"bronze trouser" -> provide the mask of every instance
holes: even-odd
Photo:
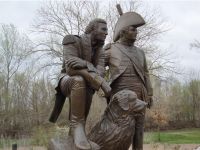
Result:
[[[70,102],[70,117],[69,115],[70,123],[70,127],[69,136],[70,134],[73,138],[75,146],[79,149],[82,149],[87,150],[91,149],[91,146],[88,141],[86,136],[85,129],[85,124],[86,120],[89,110],[91,103],[92,97],[89,97],[86,92],[87,92],[87,88],[86,83],[83,77],[79,76],[67,76],[67,75],[63,77],[61,81],[60,86],[62,93],[66,96],[71,95],[69,96]]]
[[[88,88],[83,77],[79,76],[69,76],[65,75],[61,80],[60,84],[60,88],[63,94],[70,99],[70,114],[69,118],[71,121],[72,114],[76,114],[78,118],[85,121],[89,112],[90,107],[91,105],[92,97],[94,92],[92,89]]]
[[[132,149],[135,150],[143,150],[143,136],[144,122],[145,116],[143,115],[137,115],[139,116],[135,116],[135,126],[133,138],[132,143]]]
[[[83,69],[77,70],[70,69],[68,72],[68,74],[72,76],[76,75],[77,77],[77,75],[82,76],[93,89],[98,90],[99,90],[99,89],[101,85],[104,80],[105,79],[101,77],[101,76],[94,72],[88,72],[88,71],[87,69]]]
[[[78,75],[82,76],[85,80],[87,85],[91,88],[97,91],[101,88],[103,91],[106,97],[108,97],[110,95],[111,89],[110,85],[107,83],[105,79],[101,77],[98,73],[91,71],[86,70],[88,69],[84,69],[76,70],[70,69],[69,71],[68,69],[68,74],[72,76],[77,75]]]

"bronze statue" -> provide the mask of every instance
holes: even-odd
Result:
[[[148,103],[148,107],[150,108],[152,104],[152,98],[153,92],[149,77],[149,74],[147,66],[145,54],[143,50],[138,48],[134,45],[137,35],[137,28],[145,24],[144,19],[140,15],[135,12],[128,12],[121,15],[116,24],[114,32],[114,44],[109,44],[106,48],[106,63],[109,67],[111,75],[111,89],[112,87],[111,97],[121,91],[125,89],[133,91],[137,94],[137,98]],[[133,150],[143,150],[143,133],[144,121],[145,115],[134,116],[135,122],[135,126],[133,130],[133,138],[132,142]]]
[[[128,90],[122,90],[112,96],[112,98],[101,119],[95,126],[88,135],[89,139],[96,143],[100,146],[100,150],[128,150],[130,146],[131,142],[132,134],[134,133],[130,132],[135,128],[135,117],[143,116],[146,107],[146,103],[138,99],[136,93],[132,91]]]
[[[152,98],[153,92],[149,77],[145,54],[143,50],[139,48],[134,45],[137,35],[137,28],[145,24],[144,20],[139,14],[135,12],[131,12],[123,13],[118,5],[119,12],[121,15],[116,24],[114,32],[114,43],[108,44],[105,48],[105,62],[106,66],[109,66],[111,84],[110,85],[112,89],[110,99],[108,99],[108,106],[102,120],[94,128],[89,135],[91,140],[95,142],[100,146],[102,150],[106,149],[113,150],[127,150],[131,143],[132,138],[132,142],[133,150],[143,150],[143,133],[145,113],[145,105],[141,103],[141,107],[144,107],[144,113],[137,115],[137,110],[133,114],[134,108],[129,112],[130,114],[125,113],[119,109],[124,105],[117,104],[119,105],[117,110],[112,110],[116,107],[113,101],[116,97],[120,97],[123,91],[128,93],[135,92],[139,100],[141,100],[148,104],[147,107],[151,108],[152,102]],[[107,118],[111,118],[113,123],[108,124]],[[122,123],[123,122],[125,124],[118,125],[118,117]],[[127,145],[124,147],[120,144]],[[127,101],[126,97],[123,101]],[[103,134],[105,130],[107,133]],[[109,145],[112,143],[114,146]],[[113,119],[117,117],[117,120]],[[117,130],[113,130],[114,127]],[[128,90],[129,92],[125,91]],[[111,132],[108,131],[111,130]]]
[[[92,97],[95,91],[101,88],[104,92],[106,96],[109,96],[111,89],[110,87],[102,77],[104,73],[104,53],[102,47],[104,43],[107,33],[107,26],[106,22],[102,19],[93,19],[88,25],[85,30],[85,32],[82,36],[68,35],[63,39],[63,65],[62,72],[57,88],[56,100],[55,104],[54,109],[49,120],[52,122],[56,121],[61,111],[66,97],[69,97],[70,103],[70,112],[69,116],[70,122],[70,130],[69,135],[73,137],[74,145],[79,149],[89,150],[91,147],[90,143],[87,138],[85,132],[85,124],[89,111],[91,105]]]

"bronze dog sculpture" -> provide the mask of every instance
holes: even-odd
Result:
[[[89,139],[99,145],[101,150],[126,150],[130,147],[132,135],[133,134],[132,130],[133,130],[135,125],[135,121],[134,117],[138,115],[144,115],[144,113],[147,103],[138,99],[137,100],[137,96],[134,91],[126,90],[122,90],[113,96],[101,119],[94,127],[88,135]]]

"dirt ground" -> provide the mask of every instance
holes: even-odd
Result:
[[[167,144],[145,144],[144,146],[144,150],[200,150],[200,144],[169,144],[171,145]],[[47,150],[46,148],[42,147],[18,147],[18,149],[16,150]],[[1,150],[11,150],[11,148],[5,148],[7,149],[3,148],[5,149],[0,149]],[[128,150],[132,150],[131,148]]]

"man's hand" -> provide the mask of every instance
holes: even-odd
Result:
[[[71,57],[73,58],[69,58],[67,62],[67,66],[73,69],[82,69],[87,67],[87,65],[86,61],[81,59],[75,58]]]
[[[152,96],[149,96],[147,102],[148,102],[147,107],[148,108],[150,109],[153,105],[153,100]]]

